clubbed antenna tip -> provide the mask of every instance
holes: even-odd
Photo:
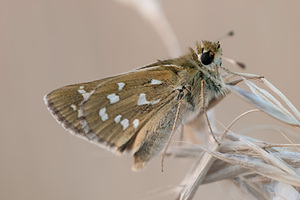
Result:
[[[234,31],[229,31],[227,35],[230,36],[228,37],[234,36]]]

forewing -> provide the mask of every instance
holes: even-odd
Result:
[[[156,125],[168,110],[177,103],[176,98],[177,94],[175,90],[176,84],[178,82],[174,67],[168,66],[169,71],[164,67],[160,66],[144,70],[139,70],[125,74],[92,82],[67,86],[54,91],[45,97],[45,99],[52,113],[65,128],[99,145],[115,152],[120,152],[134,148],[139,146],[150,128]],[[138,136],[139,142],[134,141]]]
[[[99,84],[103,83],[107,79],[102,79],[100,80],[79,84],[75,84],[62,87],[51,92],[44,97],[44,100],[49,110],[54,117],[59,123],[63,125],[63,127],[71,132],[70,133],[83,135],[84,132],[80,123],[81,119],[78,116],[78,111],[81,105],[84,101],[84,97],[87,97]],[[85,96],[82,94],[80,88],[85,88]]]

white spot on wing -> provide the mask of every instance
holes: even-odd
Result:
[[[122,115],[117,115],[114,120],[116,122],[114,123],[119,123],[121,119]]]
[[[119,96],[114,93],[113,94],[107,95],[107,99],[111,100],[110,101],[110,105],[111,104],[115,103],[119,101]]]
[[[139,97],[137,105],[151,104],[150,103],[150,102],[146,100],[146,94],[142,93],[139,95]]]
[[[108,119],[108,115],[106,113],[105,115],[101,117],[102,121],[106,121]]]
[[[118,90],[121,91],[125,85],[123,82],[119,82],[121,83],[118,83]]]
[[[157,103],[161,100],[159,99],[155,100],[151,102],[152,105]]]
[[[106,121],[108,118],[108,116],[106,112],[106,107],[105,107],[101,109],[100,108],[99,115],[100,116],[102,121]]]
[[[86,125],[83,129],[85,133],[88,133],[89,131],[88,125],[87,127]]]
[[[86,120],[81,120],[83,121],[80,121],[81,126],[84,127],[88,124],[87,123]]]
[[[151,102],[146,100],[146,94],[142,93],[139,95],[139,98],[137,104],[138,105],[152,104],[152,105],[157,103],[161,100],[159,99],[152,101]]]
[[[124,119],[120,122],[123,127],[123,131],[124,130],[129,126],[129,120],[128,119]]]
[[[139,120],[137,119],[136,118],[133,122],[134,129],[138,129],[137,128],[139,124]]]
[[[71,107],[74,111],[78,108],[73,104],[72,103]]]
[[[84,110],[80,109],[78,111],[78,118],[82,117],[83,115],[83,111]]]
[[[87,133],[89,132],[89,126],[88,128],[86,120],[82,120],[81,122],[80,120],[80,123],[82,127],[82,128],[86,134]]]
[[[162,83],[162,81],[155,79],[151,79],[151,85],[157,85]]]
[[[82,96],[84,99],[84,101],[87,101],[91,95],[93,93],[89,92],[91,93],[85,91],[83,88],[84,88],[84,86],[80,86],[78,90],[78,91]]]

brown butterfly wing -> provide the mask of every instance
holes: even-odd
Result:
[[[125,74],[107,78],[87,83],[78,84],[67,86],[57,89],[45,96],[45,101],[54,117],[68,130],[72,133],[114,152],[122,152],[125,150],[135,149],[139,147],[151,127],[154,127],[164,115],[167,112],[177,103],[175,89],[178,82],[176,73],[180,68],[173,66],[168,66],[168,71],[164,65],[147,69],[138,70]]]
[[[79,84],[75,84],[62,87],[51,92],[44,97],[44,100],[49,110],[54,117],[59,123],[63,125],[63,127],[69,131],[74,134],[83,134],[84,132],[80,123],[81,119],[78,116],[78,109],[80,108],[81,104],[84,100],[83,96],[78,91],[79,87],[83,86],[87,92],[93,91],[98,85],[107,79],[102,79],[100,80]]]
[[[174,102],[176,95],[173,87],[176,81],[172,76],[173,74],[168,71],[161,71],[158,67],[157,69],[136,71],[110,80],[97,88],[88,101],[83,104],[83,111],[88,129],[88,133],[91,133],[95,139],[101,141],[105,146],[117,151],[120,152],[134,148],[136,148],[140,145],[148,130],[150,128],[156,124],[162,117],[176,102]],[[120,91],[118,86],[121,83],[126,84]],[[138,142],[134,141],[136,137],[140,138]],[[111,101],[111,96],[114,96],[114,101]],[[105,114],[99,111],[105,109]]]

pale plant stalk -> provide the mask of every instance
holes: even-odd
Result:
[[[131,6],[139,12],[144,19],[150,23],[160,37],[162,42],[163,42],[167,49],[171,57],[176,57],[181,55],[181,51],[177,37],[172,28],[165,14],[161,5],[160,0],[114,0],[117,2],[125,4]]]
[[[193,198],[197,190],[200,185],[226,179],[234,182],[243,190],[256,199],[284,199],[295,200],[300,198],[300,157],[299,144],[273,144],[240,135],[230,131],[230,127],[245,115],[258,110],[256,109],[244,113],[237,118],[226,128],[224,133],[220,136],[221,145],[219,146],[215,143],[206,143],[209,145],[189,145],[174,147],[168,152],[176,157],[193,158],[196,164],[181,183],[183,186],[179,192],[177,199],[184,200]],[[230,90],[236,93],[244,99],[262,111],[277,119],[294,127],[299,131],[300,122],[297,119],[298,110],[291,103],[283,94],[264,78],[263,83],[267,82],[267,87],[271,88],[281,99],[287,105],[287,109],[274,97],[267,91],[260,88],[251,81],[244,79],[244,81],[254,93],[250,93],[236,86],[228,86]],[[204,127],[206,123],[202,121]]]

